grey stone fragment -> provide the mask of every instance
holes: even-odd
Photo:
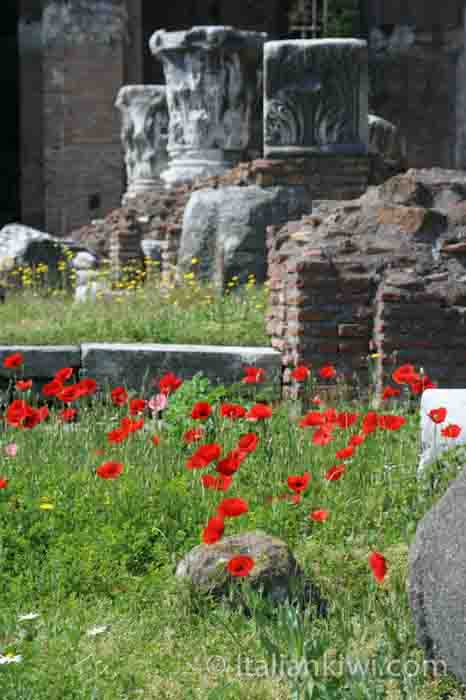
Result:
[[[77,253],[74,257],[71,262],[71,267],[77,270],[91,270],[96,268],[98,264],[98,260],[96,256],[89,252],[82,251]]]
[[[153,381],[160,378],[165,372],[172,371],[184,379],[189,379],[199,372],[203,372],[212,382],[230,384],[240,380],[244,375],[244,366],[255,366],[264,368],[266,373],[266,384],[271,385],[276,392],[277,399],[280,395],[281,369],[281,354],[269,348],[183,345],[85,343],[81,345],[82,353],[82,366],[86,376],[90,376],[100,383],[108,383],[112,385],[123,384],[132,389],[139,391],[153,386]]]
[[[12,377],[12,370],[3,367],[3,361],[7,356],[20,351],[24,357],[24,376],[34,378],[50,378],[60,369],[64,367],[70,367],[79,368],[81,364],[81,351],[79,346],[70,345],[58,346],[29,346],[25,345],[17,346],[13,345],[9,346],[0,346],[0,377]]]
[[[417,641],[424,651],[427,659],[436,661],[439,672],[446,670],[454,675],[462,684],[466,682],[466,510],[466,468],[450,485],[445,494],[421,520],[409,552],[407,590],[416,630]]]
[[[141,247],[145,258],[148,258],[154,261],[161,263],[162,259],[162,241],[148,238],[141,241]]]
[[[182,233],[178,255],[179,270],[190,270],[192,256],[199,259],[199,269],[201,277],[221,283],[227,282],[234,276],[239,276],[239,283],[245,283],[249,274],[254,274],[260,283],[266,279],[266,227],[271,224],[278,225],[297,218],[311,211],[312,205],[307,188],[300,186],[263,188],[255,185],[242,187],[236,186],[198,190],[192,194],[184,213]],[[220,259],[223,255],[223,270]]]
[[[403,162],[406,157],[406,142],[402,138],[398,129],[395,125],[379,116],[374,114],[368,114],[369,136],[369,153],[373,155],[379,155],[387,162],[394,165]]]
[[[441,453],[458,445],[466,443],[466,389],[428,389],[423,392],[421,400],[420,412],[421,416],[421,452],[418,472],[419,476],[428,465],[434,461]],[[441,407],[447,408],[447,415],[445,421],[441,424],[435,424],[428,415],[431,410]],[[460,435],[456,438],[449,438],[441,436],[441,430],[451,423],[459,425],[462,429]]]

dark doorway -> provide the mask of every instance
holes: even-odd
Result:
[[[0,175],[0,227],[20,219],[19,174],[19,73],[18,30],[18,0],[3,0],[2,9],[2,21],[0,25],[0,63],[2,67],[0,74],[0,92],[3,106],[0,123],[0,156],[1,160]]]

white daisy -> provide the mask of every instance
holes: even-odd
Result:
[[[22,655],[17,655],[11,654],[1,655],[0,653],[0,665],[14,663],[18,663],[22,661]]]
[[[102,624],[104,625],[97,625],[87,630],[87,636],[94,637],[100,634],[102,634],[110,630],[111,629],[111,625],[107,624]]]

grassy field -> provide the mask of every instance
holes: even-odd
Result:
[[[10,275],[11,280],[6,303],[0,306],[0,344],[62,344],[86,342],[136,342],[235,345],[270,345],[265,330],[265,308],[267,295],[266,288],[257,286],[252,276],[241,290],[237,290],[237,280],[233,279],[227,284],[226,294],[220,295],[213,287],[197,282],[195,264],[191,273],[187,273],[181,284],[162,284],[156,268],[147,261],[146,271],[138,273],[130,269],[124,270],[118,283],[114,283],[114,290],[124,294],[110,298],[99,292],[96,301],[73,302],[72,295],[59,290],[47,294],[44,287],[47,271],[43,265],[34,270],[24,269],[16,270],[16,278],[22,282],[21,291],[13,291],[15,275]],[[108,270],[103,269],[96,278],[102,280],[108,276]]]
[[[4,700],[124,700],[283,700],[304,698],[303,685],[293,679],[293,664],[306,660],[322,685],[312,698],[452,700],[465,697],[460,685],[447,675],[435,677],[423,672],[423,654],[417,647],[405,589],[408,548],[421,517],[440,496],[457,469],[453,462],[444,470],[434,493],[416,480],[419,445],[419,412],[405,412],[406,423],[397,430],[379,428],[366,434],[363,429],[367,406],[335,404],[336,409],[360,413],[355,423],[346,429],[335,425],[330,443],[323,445],[313,443],[315,428],[301,428],[286,404],[274,406],[272,417],[258,422],[220,417],[219,404],[237,398],[236,388],[214,388],[199,376],[171,393],[161,419],[146,408],[131,420],[144,419],[144,424],[119,443],[111,443],[108,436],[128,413],[128,404],[98,403],[93,395],[83,395],[67,405],[78,410],[74,423],[59,418],[64,402],[51,398],[50,415],[32,428],[14,427],[7,419],[0,424],[0,642],[0,697]],[[175,564],[201,539],[202,530],[224,496],[247,499],[248,512],[227,522],[225,535],[260,529],[289,543],[308,576],[318,585],[330,604],[328,617],[319,619],[290,607],[267,605],[247,591],[247,578],[231,583],[244,587],[255,611],[248,617],[226,604],[190,594],[186,586],[174,577]],[[226,494],[202,486],[201,475],[215,473],[213,465],[201,470],[187,468],[187,461],[200,444],[217,442],[226,454],[243,434],[253,431],[259,436],[258,446],[242,464]],[[338,481],[324,478],[331,466],[343,463],[336,455],[356,433],[366,438],[345,461],[346,470]],[[308,471],[312,477],[299,502],[277,497],[288,492],[287,478]],[[372,552],[381,552],[388,562],[388,572],[382,583],[375,580],[367,559]],[[333,659],[353,665],[328,678],[315,670]],[[198,400],[212,404],[212,414],[203,420],[191,418],[191,408]],[[96,470],[110,460],[124,466],[114,479],[103,479]],[[201,443],[187,444],[182,437],[188,429],[203,428]],[[400,404],[385,402],[382,413],[403,414]],[[330,513],[325,521],[311,520],[310,513],[323,508]],[[248,410],[261,397],[260,393],[239,400]],[[14,390],[10,399],[25,399],[36,405],[27,392]],[[392,678],[387,670],[393,660],[398,664]],[[27,379],[27,368],[10,371]],[[283,662],[281,670],[273,665],[279,657]]]

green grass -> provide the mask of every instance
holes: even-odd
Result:
[[[340,481],[328,482],[322,476],[336,461],[335,454],[361,426],[335,431],[335,440],[323,448],[311,444],[312,428],[300,429],[285,405],[275,406],[273,418],[261,424],[219,418],[217,400],[213,415],[204,423],[210,441],[218,441],[227,452],[242,433],[256,430],[262,438],[256,451],[242,464],[227,495],[247,499],[250,512],[227,521],[226,534],[262,529],[287,541],[304,569],[331,603],[329,618],[315,621],[302,614],[297,618],[285,608],[260,608],[250,618],[224,603],[190,595],[188,589],[173,576],[176,564],[200,539],[200,532],[224,495],[200,487],[200,473],[212,473],[212,469],[189,471],[184,464],[194,448],[181,443],[183,431],[200,424],[189,417],[190,407],[197,399],[214,400],[222,392],[199,378],[184,384],[170,399],[163,426],[147,415],[144,428],[119,445],[110,445],[106,436],[128,409],[82,397],[78,423],[68,426],[60,422],[52,406],[50,419],[27,431],[4,425],[0,438],[0,478],[8,479],[8,487],[0,490],[0,653],[22,655],[21,662],[0,666],[0,697],[4,700],[109,700],[141,698],[145,700],[272,700],[297,698],[287,677],[272,676],[266,642],[276,644],[281,656],[293,655],[304,638],[310,642],[309,655],[332,658],[423,663],[423,654],[417,647],[405,590],[407,555],[418,521],[444,491],[458,466],[445,469],[433,494],[415,479],[419,447],[419,416],[415,411],[406,415],[408,423],[396,432],[377,430],[358,448]],[[348,676],[346,689],[325,693],[316,697],[442,700],[464,698],[460,685],[449,676],[434,678],[420,673],[410,679]],[[298,506],[282,500],[267,503],[267,497],[287,491],[286,476],[311,471],[311,483]],[[382,584],[374,582],[367,558],[374,549],[385,554],[390,571]],[[98,465],[107,460],[121,461],[125,469],[116,480],[102,480],[95,474]],[[311,522],[309,512],[320,507],[331,511],[325,523]],[[93,637],[86,634],[94,625],[110,625],[109,629]],[[39,618],[20,623],[17,616],[34,612]],[[16,457],[6,456],[4,447],[16,442]],[[149,440],[154,433],[161,437],[157,447]],[[254,400],[242,398],[242,404],[249,408]]]
[[[265,331],[266,290],[254,284],[253,280],[240,290],[235,289],[236,281],[230,282],[225,295],[220,295],[211,287],[197,282],[189,273],[180,285],[161,285],[160,276],[150,267],[146,275],[146,282],[142,284],[142,278],[128,269],[122,276],[116,291],[126,291],[124,296],[107,299],[103,296],[97,300],[74,303],[71,295],[58,290],[52,293],[45,293],[41,280],[43,273],[40,268],[34,271],[16,271],[21,277],[23,288],[18,291],[10,290],[5,304],[0,306],[1,344],[63,344],[87,342],[126,342],[171,343],[263,346],[271,343]],[[100,276],[104,277],[109,273],[102,269]]]

